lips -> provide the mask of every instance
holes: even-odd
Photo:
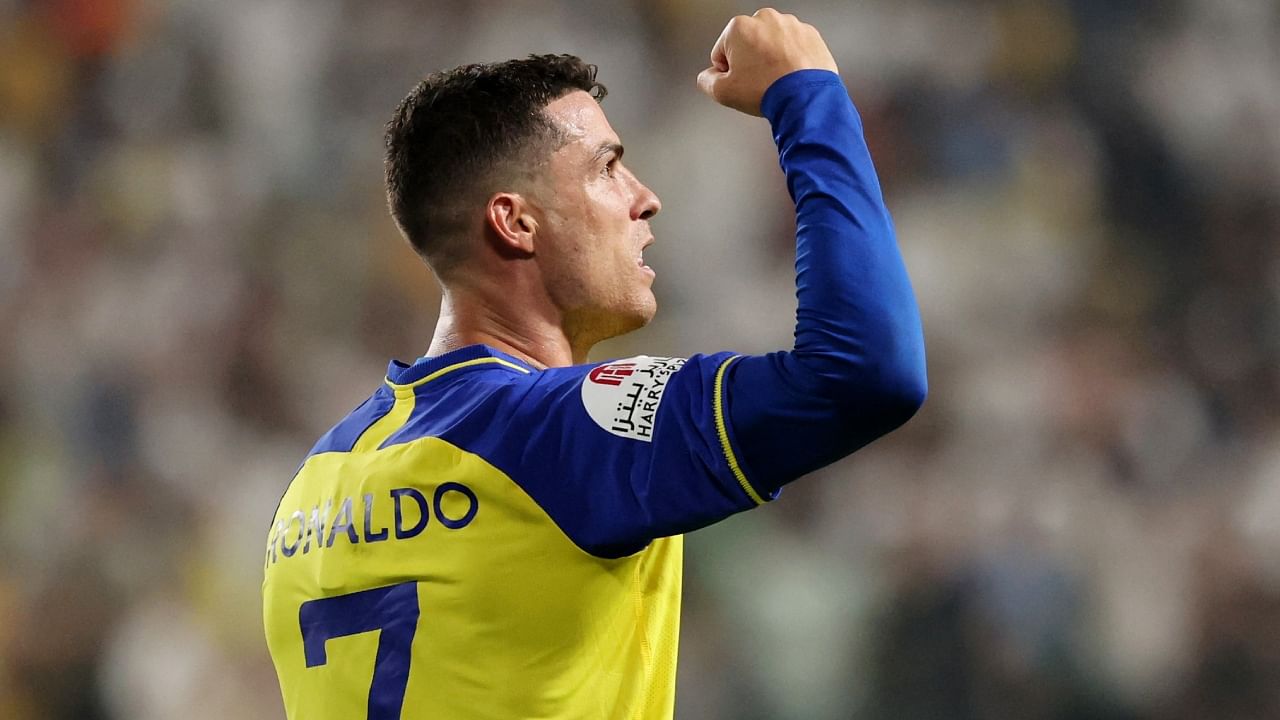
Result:
[[[650,270],[652,273],[652,269],[644,263],[643,253],[645,248],[654,242],[654,238],[651,236],[641,245],[637,260],[637,265],[641,267]]]

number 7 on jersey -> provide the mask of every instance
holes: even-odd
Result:
[[[300,606],[299,615],[306,667],[310,668],[325,665],[327,661],[326,643],[329,639],[381,630],[368,700],[367,720],[400,720],[408,680],[412,642],[416,631],[419,614],[417,582],[407,582],[338,596],[307,601]]]

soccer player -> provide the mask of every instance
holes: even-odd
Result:
[[[797,319],[794,348],[755,357],[724,352],[681,358],[640,356],[603,363],[585,361],[594,343],[644,326],[654,315],[653,272],[642,260],[659,199],[624,165],[622,144],[601,111],[595,68],[564,54],[466,67],[428,77],[402,102],[388,126],[386,170],[390,208],[404,235],[434,271],[445,291],[438,327],[426,356],[409,365],[392,361],[384,384],[316,444],[285,492],[267,537],[263,593],[266,634],[290,719],[523,718],[652,720],[672,717],[682,569],[682,535],[773,499],[784,484],[853,452],[908,420],[924,400],[926,380],[919,314],[854,108],[819,32],[791,16],[763,10],[732,19],[716,43],[698,85],[720,104],[770,121],[797,216]]]

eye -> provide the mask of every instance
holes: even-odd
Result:
[[[614,177],[615,171],[615,166],[617,162],[617,158],[615,157],[605,164],[601,172],[606,176],[611,178]]]

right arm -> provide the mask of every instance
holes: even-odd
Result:
[[[701,88],[723,105],[769,118],[796,213],[797,323],[793,350],[737,359],[725,367],[723,391],[743,475],[761,498],[771,495],[784,484],[847,455],[904,423],[920,407],[926,392],[924,345],[919,313],[856,111],[816,30],[792,17],[767,10],[731,21],[712,52],[712,66],[698,77]]]

